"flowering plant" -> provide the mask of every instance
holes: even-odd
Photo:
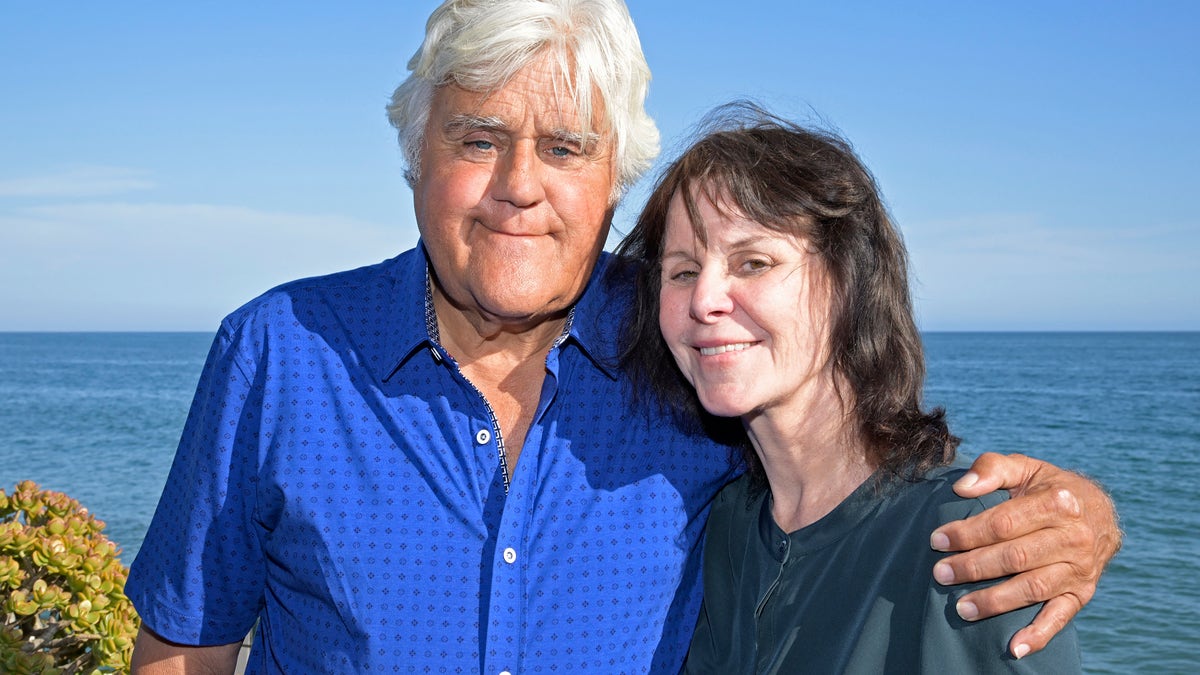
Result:
[[[117,546],[102,534],[105,524],[91,515],[79,502],[59,492],[42,490],[32,481],[22,481],[10,495],[0,489],[0,672],[16,675],[63,675],[128,672],[139,619],[123,591],[128,569],[120,563]]]

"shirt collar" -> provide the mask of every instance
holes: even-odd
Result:
[[[815,522],[791,533],[785,533],[776,523],[771,513],[773,501],[769,488],[764,489],[760,499],[758,530],[762,543],[779,563],[799,555],[806,555],[835,543],[856,529],[862,521],[878,509],[882,501],[878,488],[884,485],[880,481],[886,480],[883,470],[877,470],[830,512]]]
[[[555,342],[554,349],[568,342],[575,343],[594,365],[611,379],[617,379],[620,329],[624,319],[632,286],[605,273],[613,259],[609,253],[603,253],[594,268],[584,293],[569,313],[563,332]],[[422,348],[429,348],[435,360],[442,358],[436,348],[439,336],[432,302],[426,248],[420,240],[416,247],[396,258],[392,272],[393,288],[389,333],[395,337],[394,348],[387,363],[376,363],[385,382]]]
[[[383,374],[382,380],[386,382],[415,354],[428,347],[436,360],[441,358],[434,347],[435,343],[429,333],[426,302],[427,261],[425,247],[419,240],[417,246],[396,258],[392,273],[392,297],[390,317],[388,323],[389,335],[393,336],[392,349],[386,354],[379,355],[385,362],[378,372]],[[436,335],[436,318],[433,322]],[[431,305],[427,311],[432,313]]]
[[[609,273],[614,261],[612,254],[602,252],[582,296],[573,309],[568,327],[570,338],[599,370],[615,381],[619,375],[618,362],[622,327],[625,323],[633,286],[625,279]]]

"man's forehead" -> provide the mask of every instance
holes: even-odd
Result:
[[[592,113],[589,120],[581,110],[573,88],[568,80],[549,58],[542,58],[519,70],[499,86],[480,90],[453,83],[442,85],[435,91],[435,106],[440,108],[441,122],[458,127],[473,117],[481,128],[512,129],[532,123],[540,132],[566,132],[572,135],[581,135],[586,128],[589,138],[596,140],[607,131],[601,96],[594,90],[590,99]]]

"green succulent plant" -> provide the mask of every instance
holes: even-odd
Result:
[[[102,534],[105,526],[75,500],[62,493],[40,489],[34,482],[22,481],[9,494],[0,488],[0,672],[16,675],[64,675],[129,672],[134,640],[140,622],[124,591],[128,569],[119,561],[119,548]]]

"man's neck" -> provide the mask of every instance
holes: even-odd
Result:
[[[437,318],[438,340],[442,347],[461,364],[483,360],[495,363],[510,362],[516,367],[540,356],[539,364],[563,332],[569,311],[543,316],[513,318],[490,316],[477,310],[458,307],[434,286],[432,293],[433,308]]]
[[[484,396],[495,415],[504,444],[509,473],[514,472],[526,436],[537,407],[545,374],[545,358],[564,330],[569,312],[543,318],[505,321],[462,309],[451,302],[435,286],[432,290],[433,307],[437,318],[438,339],[442,347],[457,363],[460,371]]]

